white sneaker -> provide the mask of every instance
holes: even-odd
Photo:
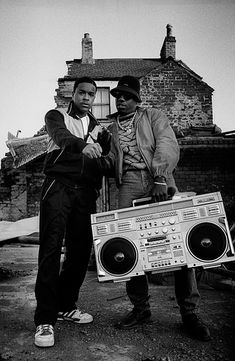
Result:
[[[93,316],[87,313],[83,313],[78,309],[76,309],[69,312],[59,312],[58,315],[57,320],[62,320],[71,321],[75,323],[83,324],[90,323],[93,321]]]
[[[48,324],[44,324],[37,326],[35,336],[35,345],[39,347],[50,347],[54,345],[54,330],[52,325]]]

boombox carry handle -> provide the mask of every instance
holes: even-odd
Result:
[[[147,204],[154,203],[152,197],[144,197],[146,198],[137,199],[133,200],[132,205],[133,207]]]
[[[196,196],[196,192],[192,192],[192,191],[190,192],[181,192],[173,193],[173,195],[171,195],[169,194],[168,200],[175,199],[179,199],[191,197]],[[144,197],[146,198],[142,198],[133,200],[132,205],[133,207],[143,205],[152,203],[156,203],[153,199],[152,197]]]

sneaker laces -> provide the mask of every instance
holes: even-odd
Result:
[[[53,326],[49,324],[45,324],[37,326],[36,331],[36,333],[40,333],[42,335],[49,335],[53,333]]]

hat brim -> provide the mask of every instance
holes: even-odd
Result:
[[[133,99],[137,101],[137,102],[141,102],[141,99],[138,93],[134,90],[126,86],[117,86],[117,87],[111,90],[110,92],[112,96],[116,97],[120,92],[127,93],[133,95]]]

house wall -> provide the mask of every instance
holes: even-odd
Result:
[[[212,89],[206,85],[200,79],[189,74],[185,69],[180,66],[173,60],[169,60],[161,67],[157,68],[143,78],[141,80],[141,91],[142,105],[158,108],[165,112],[169,119],[177,135],[178,134],[186,134],[191,126],[205,126],[212,125],[213,121],[212,106]]]
[[[167,61],[140,79],[141,87],[141,92],[142,106],[159,108],[167,115],[177,135],[188,135],[191,126],[213,126],[212,95],[213,89],[203,82],[199,76],[193,76],[182,66],[172,59]],[[55,98],[58,107],[67,107],[71,98],[73,86],[73,81],[65,79],[59,82],[59,88],[56,90],[57,94]],[[117,82],[111,81],[97,81],[97,86],[100,87],[106,86],[112,89],[117,85]],[[116,112],[115,100],[110,94],[110,107],[111,113]]]

